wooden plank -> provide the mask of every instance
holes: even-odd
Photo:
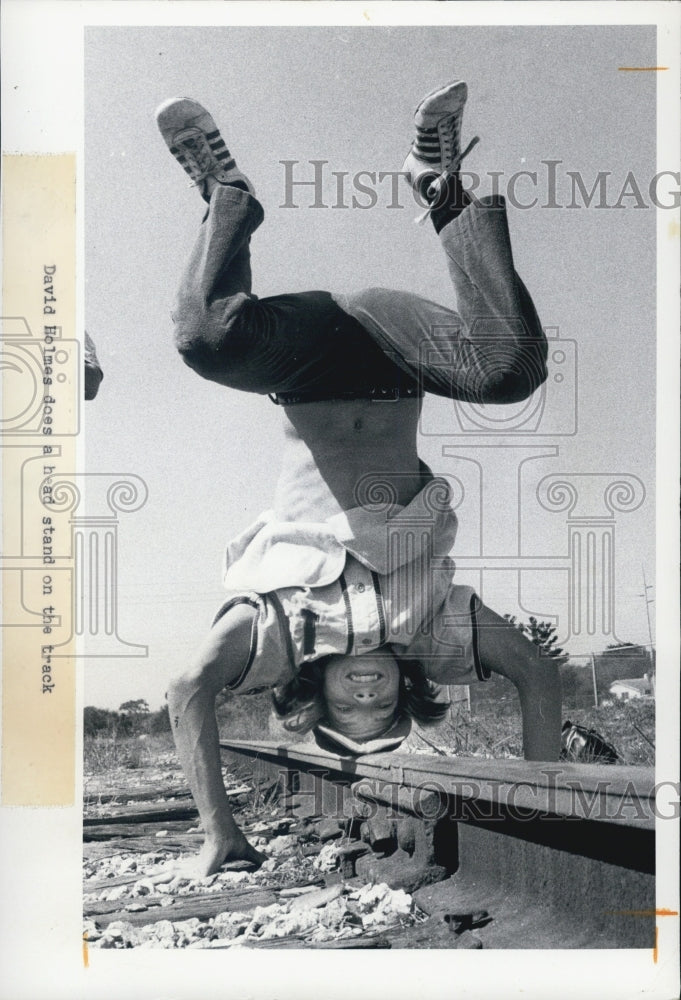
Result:
[[[183,805],[160,810],[151,810],[144,808],[132,811],[118,812],[98,817],[92,816],[83,818],[83,827],[118,824],[133,823],[162,823],[168,821],[195,819],[198,815],[197,808],[190,806]]]
[[[109,888],[113,888],[123,885],[131,885],[142,879],[154,879],[160,872],[148,875],[138,871],[108,878],[85,880],[83,884],[83,892],[100,892]],[[221,867],[220,872],[237,871],[254,871],[255,867],[252,862],[241,860],[227,862]],[[301,883],[293,883],[293,888]],[[301,884],[310,884],[308,881]]]
[[[124,805],[130,802],[146,801],[165,802],[171,798],[176,799],[180,798],[185,799],[192,797],[189,789],[185,785],[172,788],[162,789],[156,787],[151,789],[147,788],[141,791],[131,791],[123,785],[101,793],[85,788],[83,796],[85,803],[89,800],[98,803],[119,802]]]
[[[273,949],[289,949],[293,948],[297,949],[309,947],[307,940],[304,935],[300,934],[280,937],[263,939],[253,938],[246,938],[242,935],[235,940],[230,941],[232,946],[237,942],[242,947],[256,950]],[[220,950],[220,945],[212,945],[212,950]]]
[[[326,942],[313,942],[308,946],[315,949],[331,949],[335,950],[348,949],[387,949],[392,948],[392,944],[388,938],[381,934],[368,936],[362,935],[356,937],[339,939]]]
[[[132,885],[142,879],[152,877],[146,876],[140,872],[136,872],[110,878],[83,880],[83,893],[101,892],[106,889],[118,887],[124,885]],[[131,898],[131,901],[136,901]]]
[[[166,838],[144,837],[115,838],[89,841],[83,844],[84,855],[85,859],[107,856],[115,856],[119,854],[145,854],[149,853],[160,854],[166,852],[177,853],[181,851],[197,852],[203,839],[203,834],[197,833],[192,835],[187,833],[182,836],[175,834]]]
[[[170,804],[160,809],[149,809],[147,803],[130,805],[121,805],[112,809],[112,811],[100,816],[92,815],[85,817],[83,821],[83,826],[94,826],[102,824],[160,822],[184,819],[194,819],[198,817],[198,812],[195,806],[186,803],[176,804]],[[238,788],[226,791],[227,798],[232,798],[247,794],[253,789]]]
[[[120,823],[100,823],[83,828],[83,842],[93,841],[101,841],[115,838],[117,839],[147,837],[154,838],[158,847],[165,838],[160,838],[155,835],[162,830],[167,830],[169,834],[181,834],[186,835],[188,831],[188,820],[177,820],[160,823],[148,823],[144,822],[128,824]]]
[[[297,934],[284,937],[260,939],[240,937],[236,939],[241,946],[255,950],[272,949],[308,948],[313,949],[384,949],[393,947],[390,942],[384,935],[362,936],[317,942],[310,941],[308,936]],[[217,943],[211,945],[211,950],[220,950],[221,946]],[[228,945],[227,941],[222,947],[231,947],[235,943],[233,939]]]
[[[163,920],[179,921],[195,917],[204,920],[226,911],[237,911],[249,913],[259,906],[267,906],[278,901],[275,893],[270,890],[251,887],[247,890],[237,890],[171,897],[159,895],[143,897],[134,900],[90,903],[84,906],[84,915],[94,920],[102,929],[115,920],[129,921],[134,927]],[[123,907],[130,902],[144,903],[149,909],[142,911],[128,911]],[[160,899],[173,898],[172,905],[160,906]]]

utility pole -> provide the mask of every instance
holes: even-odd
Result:
[[[648,585],[646,581],[645,568],[642,564],[643,587],[644,587],[643,593],[638,596],[643,598],[645,602],[650,648],[651,663],[653,671],[655,667],[655,655],[653,643],[652,629],[650,613],[650,604],[654,603],[654,598],[648,597],[648,591],[653,589],[653,585]]]
[[[598,693],[596,671],[596,664],[595,655],[592,651],[590,655],[591,660],[592,674],[593,687],[594,697],[594,706],[598,708]]]
[[[450,720],[454,721],[457,709],[461,706],[465,708],[470,716],[471,708],[470,685],[452,685],[448,687],[448,694],[450,702]]]

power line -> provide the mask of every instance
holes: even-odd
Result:
[[[653,585],[648,585],[646,580],[645,569],[644,565],[642,565],[643,587],[643,593],[637,596],[644,598],[645,603],[648,629],[653,669],[655,664],[655,655],[653,641],[651,620],[650,613],[650,605],[654,602],[654,598],[650,598],[648,595],[648,591],[653,589]]]

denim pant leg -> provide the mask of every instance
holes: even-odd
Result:
[[[182,275],[172,315],[175,328],[175,345],[188,364],[207,377],[213,359],[224,352],[225,341],[239,321],[242,312],[251,298],[250,237],[264,219],[264,212],[259,202],[247,192],[233,187],[223,186],[215,189],[195,243]],[[238,345],[233,342],[234,355],[238,352]],[[231,373],[225,370],[225,378]]]
[[[250,238],[265,217],[262,207],[252,195],[232,186],[216,187],[184,274],[173,314],[176,345],[187,364],[204,377],[230,387],[261,393],[323,392],[330,397],[351,388],[361,388],[364,382],[391,385],[404,376],[362,326],[340,308],[328,291],[313,291],[259,298],[251,292]]]
[[[342,308],[358,319],[384,349],[401,360],[419,378],[423,389],[452,398],[476,402],[501,403],[527,398],[546,378],[546,339],[530,295],[514,269],[504,198],[491,196],[471,204],[439,233],[457,299],[458,312],[413,294],[372,287],[355,295],[335,296]]]

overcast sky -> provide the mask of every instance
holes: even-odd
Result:
[[[297,209],[286,209],[282,160],[300,160],[300,179],[312,177],[311,159],[326,160],[324,202],[337,202],[333,171],[399,171],[411,138],[414,107],[425,93],[455,77],[467,79],[471,96],[464,121],[464,142],[477,133],[482,139],[465,164],[482,177],[479,193],[491,191],[490,171],[501,173],[500,190],[517,170],[537,171],[537,191],[528,177],[517,182],[518,201],[539,197],[537,207],[509,209],[516,266],[532,293],[543,323],[577,345],[577,393],[569,377],[550,386],[544,428],[571,429],[576,397],[577,433],[510,439],[527,450],[470,447],[476,438],[457,432],[456,417],[446,400],[427,399],[422,426],[421,455],[437,472],[460,477],[467,487],[455,557],[475,554],[481,526],[470,460],[482,467],[485,554],[507,556],[520,518],[523,555],[566,556],[566,515],[545,512],[536,502],[535,486],[546,474],[633,473],[643,481],[648,497],[636,511],[616,516],[616,632],[622,640],[648,641],[640,568],[654,579],[655,347],[655,213],[625,198],[620,209],[542,208],[548,197],[545,160],[559,160],[557,203],[570,202],[568,171],[578,171],[590,189],[599,171],[609,171],[607,199],[616,202],[628,172],[633,171],[648,204],[648,182],[655,172],[655,74],[619,72],[622,65],[655,65],[655,35],[652,27],[337,28],[99,28],[86,30],[86,323],[106,374],[99,396],[87,409],[87,471],[136,474],[147,482],[150,497],[143,510],[119,517],[119,634],[126,641],[149,645],[149,657],[91,660],[85,666],[85,703],[111,707],[136,696],[160,706],[168,676],[191,655],[222,598],[220,579],[223,544],[269,505],[281,449],[278,410],[266,398],[225,389],[197,377],[174,352],[169,314],[178,278],[205,207],[155,130],[154,107],[169,96],[193,96],[211,109],[231,150],[256,187],[267,217],[253,241],[254,290],[259,296],[318,287],[340,292],[377,284],[410,290],[442,302],[454,302],[443,257],[430,227],[417,227],[406,187],[400,188],[400,209],[390,209],[391,191],[384,183],[373,208],[313,209],[310,188],[297,189]],[[509,574],[486,574],[483,597],[495,610],[555,615],[564,635],[568,595],[564,571],[524,573],[521,593]],[[530,459],[521,472],[521,514],[515,501],[520,457]],[[584,501],[587,514],[601,510],[595,496]],[[458,579],[479,586],[479,577],[462,570]],[[572,653],[587,652],[588,640],[570,643]]]

